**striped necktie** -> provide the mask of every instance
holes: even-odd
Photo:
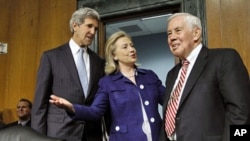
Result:
[[[171,136],[173,133],[175,129],[175,120],[178,106],[178,102],[180,94],[182,89],[186,74],[189,63],[187,60],[184,60],[182,65],[180,77],[176,87],[171,96],[169,100],[165,117],[165,130],[167,134],[167,136]]]

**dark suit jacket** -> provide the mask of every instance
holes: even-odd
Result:
[[[59,139],[48,137],[47,136],[36,131],[29,127],[23,126],[10,126],[12,127],[7,127],[1,130],[0,131],[0,141],[64,141]]]
[[[250,86],[248,73],[238,53],[232,49],[209,49],[203,46],[187,80],[180,102],[176,117],[176,125],[177,141],[229,141],[229,125],[234,124],[250,124]],[[163,108],[164,122],[162,127],[164,128],[165,120],[165,113],[168,101],[180,68],[182,64],[178,64],[168,73],[166,83],[165,104],[164,102]],[[163,128],[162,131],[160,141],[167,141],[168,139]]]
[[[87,134],[87,141],[96,141],[96,139],[90,139],[93,138],[101,139],[101,125],[100,121],[95,122],[91,122],[75,121],[69,117],[64,109],[61,109],[49,103],[50,95],[55,94],[68,100],[73,103],[84,105],[91,105],[96,93],[98,86],[98,82],[100,78],[104,76],[104,60],[102,59],[95,53],[88,48],[88,52],[90,60],[90,76],[89,89],[87,98],[85,98],[83,90],[80,81],[75,63],[68,42],[60,47],[44,52],[42,56],[38,73],[37,80],[36,92],[33,104],[32,111],[32,128],[40,132],[52,137],[56,137],[70,141],[81,141],[83,137],[83,131],[85,131],[84,134]]]

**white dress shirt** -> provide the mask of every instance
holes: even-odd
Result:
[[[84,49],[84,53],[83,56],[84,60],[87,73],[87,76],[89,82],[90,76],[90,67],[89,58],[89,54],[87,52],[87,47],[82,48]],[[69,44],[70,48],[74,58],[75,64],[76,62],[76,57],[77,53],[81,47],[75,43],[76,42],[72,39],[70,39]]]
[[[189,63],[185,79],[183,85],[182,90],[181,88],[180,94],[178,99],[178,103],[177,107],[179,107],[179,105],[182,95],[184,89],[188,78],[196,60],[202,47],[202,44],[200,44],[195,48],[193,49],[191,53],[190,53],[186,59],[187,61],[188,59]],[[173,88],[175,88],[176,87],[179,80],[180,74],[181,76],[180,72],[181,74],[181,68],[178,75],[178,76],[176,80]],[[175,132],[174,132],[172,136],[168,138],[171,140],[177,140],[177,136]],[[172,89],[171,95],[173,94],[173,90],[175,89]]]

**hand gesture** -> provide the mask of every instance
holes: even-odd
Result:
[[[67,100],[63,98],[59,97],[55,95],[51,95],[50,98],[49,102],[52,104],[53,104],[60,108],[65,109],[69,112],[71,113],[75,113],[75,110],[73,104],[71,103]]]

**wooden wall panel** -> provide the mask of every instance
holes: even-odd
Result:
[[[222,25],[221,21],[220,8],[220,1],[218,0],[209,0],[208,2],[207,0],[206,7],[207,25],[207,31],[208,37],[207,35],[208,42],[208,46],[215,47],[217,46],[220,47],[222,46],[221,38],[222,34],[220,30],[218,30]]]
[[[5,44],[8,40],[8,36],[9,30],[8,32],[9,26],[9,22],[8,22],[10,18],[9,7],[10,9],[10,1],[4,0],[0,0],[0,10],[1,8],[0,16],[1,20],[0,21],[0,42],[5,42]],[[6,68],[7,62],[7,58],[8,54],[0,54],[0,107],[2,107],[4,106],[5,92],[6,83],[7,66]]]
[[[69,21],[72,14],[76,9],[77,4],[71,0],[52,0],[54,1],[48,0],[39,0],[41,1],[40,6],[40,21],[38,38],[43,40],[38,40],[39,44],[39,50],[38,54],[39,54],[38,59],[40,59],[40,56],[43,51],[46,50],[50,49],[69,41],[71,35],[69,27]]]
[[[1,98],[0,103],[0,108],[15,108],[18,100],[23,97],[33,100],[36,82],[36,78],[39,62],[40,64],[40,57],[43,51],[53,48],[68,41],[71,36],[69,28],[69,20],[73,11],[75,11],[77,6],[76,0],[27,0],[23,1],[17,0],[0,0],[0,5],[1,11],[0,15],[4,20],[0,20],[0,32],[1,30],[0,41],[5,39],[8,44],[8,54],[4,56],[0,55],[0,64],[1,62],[0,76],[5,77],[0,80],[0,94]]]
[[[36,63],[36,49],[37,43],[38,15],[39,11],[37,10],[39,2],[32,0],[21,1],[19,0],[14,0],[15,4],[11,4],[11,13],[9,24],[10,28],[9,31],[9,36],[8,43],[9,41],[7,68],[8,75],[7,76],[7,88],[5,100],[4,104],[8,107],[16,107],[16,102],[22,97],[30,99],[32,98],[31,94],[33,93],[34,89],[34,84],[35,69],[34,67]]]
[[[247,67],[249,74],[250,72],[250,57],[248,54],[250,51],[250,46],[249,48],[250,40],[250,27],[249,29],[250,21],[250,1],[248,0],[207,0],[206,2],[207,24],[208,42],[208,46],[211,48],[227,48],[225,47],[235,48],[240,54],[244,62]]]

